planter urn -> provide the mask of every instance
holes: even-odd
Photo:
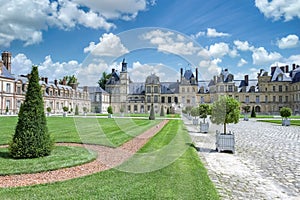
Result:
[[[232,153],[235,153],[235,137],[233,133],[225,134],[218,131],[216,133],[216,149],[218,152],[225,151],[232,151]]]

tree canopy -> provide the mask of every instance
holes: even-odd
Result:
[[[219,100],[215,101],[212,105],[212,109],[211,120],[213,123],[220,124],[224,124],[224,132],[226,135],[226,124],[231,123],[238,123],[239,119],[240,111],[240,103],[235,99],[231,97],[226,96],[222,96]]]

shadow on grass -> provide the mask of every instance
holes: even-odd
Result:
[[[8,159],[12,159],[11,158],[9,154],[9,152],[0,152],[0,158]]]
[[[216,149],[206,148],[201,148],[196,146],[192,143],[187,143],[185,144],[193,148],[198,152],[203,152],[216,153],[217,152]]]

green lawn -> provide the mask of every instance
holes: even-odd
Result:
[[[0,148],[0,176],[12,174],[30,173],[34,173],[39,172],[52,170],[74,166],[86,163],[96,159],[97,154],[84,148],[80,147],[55,146],[50,156],[40,158],[28,159],[10,159],[7,148]]]
[[[110,146],[118,146],[126,142],[136,136],[142,133],[148,129],[153,126],[160,122],[160,120],[155,120],[153,121],[140,119],[120,118],[116,119],[100,118],[86,118],[82,117],[78,118],[68,117],[47,117],[48,130],[56,142],[66,142],[87,143],[100,144]],[[0,144],[8,144],[13,136],[15,128],[17,121],[17,117],[0,117],[1,134],[0,135]]]
[[[164,128],[141,149],[137,155],[124,164],[125,168],[121,166],[117,169],[125,169],[130,163],[142,158],[147,160],[139,160],[146,163],[150,156],[142,156],[145,154],[150,154],[158,152],[163,152],[165,158],[170,157],[177,157],[171,163],[167,163],[156,170],[143,173],[134,173],[113,169],[101,172],[88,176],[67,181],[48,184],[16,188],[4,188],[0,189],[0,195],[2,199],[203,199],[207,200],[212,199],[220,199],[215,188],[207,176],[207,172],[200,161],[195,149],[191,145],[187,130],[183,126],[182,121],[176,120],[171,120]],[[167,150],[177,147],[182,149],[174,153]]]
[[[274,123],[278,124],[282,124],[282,120],[259,120],[257,121],[263,122]],[[300,126],[300,120],[291,120],[290,123],[291,121],[291,125]]]

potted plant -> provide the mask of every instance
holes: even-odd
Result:
[[[211,115],[211,109],[209,105],[207,104],[200,104],[198,110],[199,108],[199,115],[201,119],[202,117],[203,121],[204,122],[200,121],[200,132],[207,133],[209,128],[209,123],[207,122],[205,122],[205,120],[210,113]]]
[[[47,116],[50,116],[51,111],[51,107],[48,107],[46,108],[47,112]]]
[[[69,109],[67,106],[64,106],[63,109],[64,113],[63,111],[63,117],[66,117],[67,115],[67,113]]]
[[[225,126],[229,123],[238,123],[239,119],[240,111],[240,106],[239,102],[235,99],[227,96],[224,96],[220,98],[220,99],[213,103],[212,107],[211,120],[214,123],[219,124],[223,124],[224,129],[223,133],[218,132],[217,130],[216,139],[216,148],[218,152],[228,150],[233,152],[234,154],[235,150],[235,141],[234,134],[230,132],[228,134]]]
[[[107,110],[108,114],[108,118],[112,118],[113,110],[112,111],[112,106],[108,106]]]
[[[187,117],[190,121],[192,119],[191,116],[191,114],[192,106],[186,106],[185,111],[187,115]]]
[[[191,116],[194,117],[192,121],[193,121],[193,125],[198,125],[198,118],[197,118],[199,115],[199,111],[198,107],[193,107],[190,112]]]
[[[247,106],[243,106],[242,108],[244,112],[244,121],[248,121],[249,119],[247,113],[251,112],[250,111],[250,107],[248,104]]]
[[[83,107],[84,116],[86,116],[87,112],[87,108],[85,107]]]
[[[125,117],[124,116],[125,109],[124,106],[121,106],[120,111],[121,117]]]
[[[290,119],[288,119],[291,115],[292,114],[292,110],[291,109],[287,107],[284,107],[280,109],[280,114],[283,119],[282,120],[282,126],[290,126]]]

